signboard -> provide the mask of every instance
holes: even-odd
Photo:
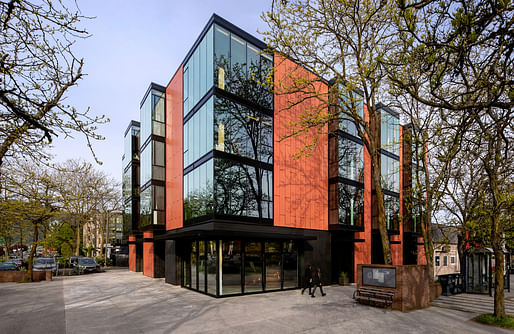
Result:
[[[366,267],[362,267],[363,273],[362,272],[363,281],[363,285],[368,285],[381,287],[396,288],[396,268],[388,268]]]

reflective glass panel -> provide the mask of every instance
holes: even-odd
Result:
[[[399,155],[399,146],[400,148],[399,139],[399,118],[390,114],[386,111],[382,110],[381,113],[381,148],[386,150],[394,154]]]
[[[364,150],[362,145],[351,140],[347,139],[343,137],[339,137],[338,150],[338,156],[339,176],[352,180],[363,183],[364,181]]]
[[[140,223],[142,227],[145,226],[152,224],[152,187],[150,186],[141,192],[140,199]]]
[[[399,161],[384,154],[381,154],[381,179],[383,188],[390,191],[399,193],[400,166]]]
[[[341,101],[341,108],[347,110],[351,113],[355,114],[357,118],[363,119],[364,115],[364,106],[362,96],[361,96],[355,92],[349,92],[342,84],[340,88],[342,93],[340,103]],[[358,137],[358,132],[354,122],[352,120],[354,116],[348,115],[342,112],[341,117],[339,121],[339,129],[351,135]]]
[[[235,241],[222,241],[222,275],[220,284],[221,288],[220,295],[224,295],[237,294],[242,292],[241,287],[241,243],[240,239]]]
[[[262,242],[246,242],[245,249],[245,256],[244,260],[245,262],[245,280],[244,293],[262,291]]]
[[[206,260],[207,264],[207,293],[212,295],[216,295],[216,288],[217,266],[217,252],[216,241],[211,240],[206,243],[207,248],[206,252],[207,256]]]
[[[281,289],[281,283],[282,279],[281,272],[282,257],[281,250],[281,246],[282,246],[280,242],[266,242],[265,245],[266,279],[266,290],[277,290]]]
[[[340,224],[352,226],[363,226],[364,206],[364,194],[363,189],[349,185],[341,183],[338,184],[339,215],[338,222]]]
[[[224,98],[216,98],[214,106],[215,110],[215,121],[214,135],[215,149],[268,163],[272,163],[273,155],[273,117],[258,112]]]
[[[284,267],[283,269],[284,273],[284,278],[283,287],[284,289],[289,288],[294,288],[298,287],[298,254],[296,246],[293,241],[288,241],[283,243]]]
[[[204,241],[199,241],[198,262],[198,290],[201,291],[205,292],[206,290],[206,285],[205,287],[206,281],[205,282],[206,277],[206,257],[205,248],[206,242]]]
[[[216,213],[222,214],[255,217],[269,219],[273,218],[273,211],[272,207],[273,203],[272,184],[272,171],[265,170],[252,166],[240,164],[225,160],[219,159],[215,159],[215,206]],[[266,182],[262,181],[266,178]]]
[[[213,213],[213,160],[211,159],[184,176],[184,218],[185,220],[204,215]]]
[[[197,242],[193,241],[191,244],[190,262],[191,268],[190,273],[191,271],[191,288],[197,290],[195,289],[198,289],[197,281],[198,283],[197,276]]]
[[[392,230],[399,230],[399,208],[400,210],[399,202],[399,198],[391,196],[384,194],[384,201],[385,213],[386,223],[387,229]]]

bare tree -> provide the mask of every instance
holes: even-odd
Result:
[[[65,97],[71,87],[76,85],[83,76],[83,60],[76,57],[73,48],[75,40],[89,37],[87,31],[79,26],[80,21],[89,18],[82,16],[78,8],[72,9],[65,6],[62,1],[45,0],[41,1],[18,0],[0,1],[0,168],[6,156],[29,155],[39,158],[46,157],[41,148],[51,142],[53,137],[63,134],[66,138],[77,132],[84,134],[92,153],[91,139],[99,140],[104,138],[96,133],[96,126],[109,121],[103,116],[91,116],[89,110],[79,111],[65,103]]]

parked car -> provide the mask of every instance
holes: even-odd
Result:
[[[74,271],[77,273],[99,272],[100,267],[94,259],[89,257],[78,257],[76,263],[74,266]]]
[[[83,256],[71,256],[69,260],[71,266],[75,267],[77,264],[79,258],[83,258]]]
[[[35,259],[33,265],[33,269],[34,271],[38,271],[51,270],[54,275],[56,275],[57,269],[57,263],[55,258],[51,257],[40,257]]]
[[[16,265],[18,270],[25,265],[24,264],[23,260],[20,258],[13,258],[8,260],[7,260],[3,263],[11,263],[15,265]]]
[[[15,264],[8,262],[0,262],[0,271],[17,271],[18,269],[18,268]]]

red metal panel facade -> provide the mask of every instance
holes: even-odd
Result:
[[[166,89],[166,230],[171,230],[183,227],[183,104],[182,100],[183,94],[183,67],[181,66],[178,70]]]
[[[320,108],[318,102],[313,99],[307,100],[290,109],[286,109],[292,100],[302,98],[300,93],[283,95],[275,94],[274,101],[274,225],[279,226],[323,230],[328,230],[328,125],[323,126],[323,132],[320,136],[318,145],[310,156],[298,158],[292,156],[297,153],[314,139],[316,135],[314,128],[309,134],[280,140],[292,131],[288,127],[291,121],[296,121],[311,108]],[[282,84],[287,85],[291,83],[291,75],[315,78],[312,74],[291,61],[275,55],[275,88]],[[326,84],[320,82],[315,84],[315,89],[322,93],[326,94],[328,89]]]
[[[153,231],[145,231],[143,234],[143,273],[145,276],[154,277],[154,241],[145,241],[149,239],[153,239],[154,234]]]
[[[136,241],[136,237],[133,235],[129,235],[129,270],[135,272],[136,270],[136,245],[133,243]]]

